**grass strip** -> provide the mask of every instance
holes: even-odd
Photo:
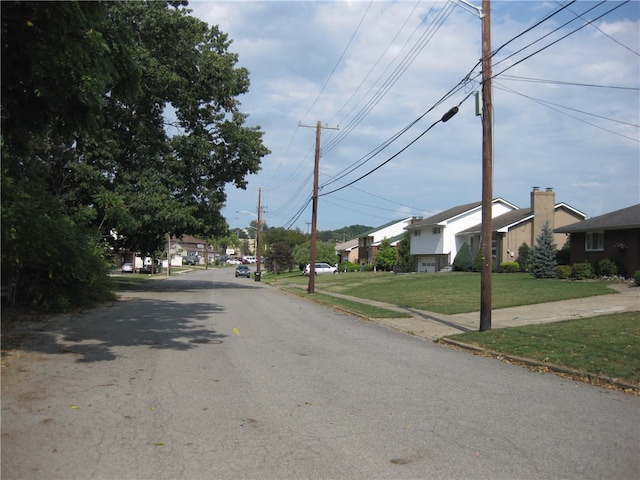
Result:
[[[640,311],[624,313],[552,323],[490,330],[486,332],[472,332],[449,336],[448,338],[508,355],[513,355],[562,366],[576,370],[617,379],[630,383],[640,385]]]
[[[339,293],[359,298],[374,299],[381,302],[448,315],[478,311],[480,307],[480,274],[463,272],[395,275],[389,272],[354,272],[334,275],[321,275],[316,278],[316,287],[325,291]],[[548,279],[537,279],[526,273],[505,274],[501,273],[492,275],[492,308],[496,309],[618,293],[609,288],[606,281],[596,281],[580,282],[568,280]],[[298,275],[283,277],[287,282],[304,285],[308,282],[308,278]]]
[[[320,293],[315,293],[311,295],[297,287],[282,287],[282,289],[324,305],[336,308],[368,318],[407,318],[412,316],[408,313],[400,312],[358,302]]]

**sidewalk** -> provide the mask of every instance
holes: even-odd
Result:
[[[492,329],[545,323],[632,311],[640,311],[640,287],[632,287],[628,284],[617,284],[611,286],[620,293],[562,301],[493,310],[491,320]],[[475,312],[452,315],[446,315],[377,302],[325,291],[317,291],[323,294],[347,299],[352,301],[369,304],[396,311],[409,312],[413,317],[405,318],[377,319],[370,320],[406,332],[410,332],[415,335],[434,340],[450,335],[479,330],[479,312]]]

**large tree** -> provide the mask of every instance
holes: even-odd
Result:
[[[261,158],[268,153],[259,127],[245,127],[247,115],[241,112],[238,97],[249,90],[248,70],[236,67],[237,55],[229,52],[231,43],[226,34],[189,15],[185,2],[2,2],[2,285],[12,285],[25,302],[40,298],[42,306],[53,302],[45,297],[64,281],[55,277],[62,261],[60,242],[72,242],[63,249],[65,255],[81,254],[72,245],[88,235],[103,244],[111,241],[111,247],[153,253],[163,248],[165,235],[189,233],[208,238],[225,234],[228,225],[219,212],[226,200],[225,185],[246,188],[245,175],[259,171]],[[75,235],[48,235],[55,228],[75,231]],[[81,277],[78,272],[65,272],[65,282]],[[25,203],[30,204],[28,222],[23,221]],[[28,285],[44,285],[37,294]],[[67,301],[59,291],[60,305]],[[88,255],[102,255],[99,248]]]

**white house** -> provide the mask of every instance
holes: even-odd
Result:
[[[385,239],[396,239],[402,236],[406,228],[411,224],[413,217],[409,217],[404,219],[393,221],[376,228],[363,233],[357,237],[358,241],[358,264],[369,263],[373,263],[378,248],[381,242]]]
[[[425,219],[415,220],[405,228],[411,232],[411,255],[415,256],[417,272],[434,272],[442,270],[446,265],[451,265],[458,251],[466,239],[457,236],[457,234],[480,223],[482,215],[482,201],[468,204],[457,206]],[[492,218],[496,217],[519,208],[501,198],[497,198],[492,201]]]

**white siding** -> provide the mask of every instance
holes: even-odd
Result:
[[[479,224],[482,220],[482,212],[480,207],[477,207],[453,218],[445,220],[438,224],[441,228],[441,234],[434,234],[433,229],[436,225],[430,225],[422,227],[419,235],[414,235],[412,230],[411,245],[411,255],[418,255],[448,254],[452,262],[455,257],[461,244],[456,246],[456,235],[460,232]],[[511,206],[501,201],[492,204],[492,219],[514,209]]]

